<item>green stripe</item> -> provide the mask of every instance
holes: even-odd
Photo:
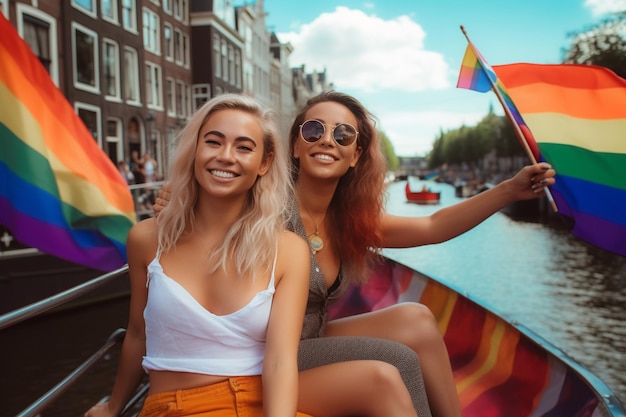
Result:
[[[538,146],[541,153],[549,163],[553,165],[558,174],[564,175],[612,187],[620,189],[626,190],[626,176],[625,172],[626,164],[626,154],[595,152],[574,146],[549,143],[539,143]]]
[[[128,232],[132,224],[128,218],[122,215],[113,215],[97,217],[88,216],[67,202],[61,200],[56,181],[56,176],[47,159],[24,142],[11,131],[2,123],[0,123],[0,160],[12,171],[27,182],[52,195],[61,203],[61,209],[65,220],[72,228],[98,230],[110,239],[125,244]]]

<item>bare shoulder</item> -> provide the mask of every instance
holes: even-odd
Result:
[[[285,230],[281,234],[279,238],[279,252],[283,252],[289,256],[289,254],[294,255],[303,254],[308,256],[309,247],[305,240],[292,231]]]
[[[127,249],[130,251],[142,252],[145,250],[156,252],[158,233],[156,219],[152,218],[148,218],[137,223],[130,229],[127,241]]]

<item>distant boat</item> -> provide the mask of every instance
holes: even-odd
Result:
[[[408,180],[407,181],[405,188],[406,197],[407,201],[419,204],[440,204],[440,191],[433,191],[425,185],[423,185],[422,189],[418,191],[413,191]]]

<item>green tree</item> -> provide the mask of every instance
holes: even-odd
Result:
[[[392,144],[387,135],[382,131],[378,131],[381,139],[381,145],[382,151],[385,156],[386,160],[387,160],[388,170],[393,171],[397,169],[399,165],[399,161]]]
[[[573,32],[568,35],[572,42],[570,48],[563,51],[563,62],[590,65],[596,65],[603,66],[610,69],[623,78],[626,78],[626,10],[620,13],[617,13],[594,26],[588,27],[578,32]]]

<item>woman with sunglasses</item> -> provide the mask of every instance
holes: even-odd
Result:
[[[295,189],[289,228],[308,241],[311,249],[311,280],[299,354],[300,383],[299,410],[308,410],[309,404],[333,399],[339,401],[347,390],[367,386],[368,380],[356,378],[351,386],[322,392],[317,388],[332,380],[322,365],[335,362],[365,359],[390,363],[399,370],[420,416],[461,416],[460,407],[446,347],[433,315],[427,307],[417,303],[403,303],[374,312],[335,320],[327,321],[327,306],[343,294],[351,282],[362,282],[367,276],[368,265],[377,255],[372,249],[387,247],[401,248],[444,242],[469,230],[506,205],[518,200],[535,198],[544,195],[543,187],[554,183],[554,172],[546,163],[524,167],[514,178],[501,183],[492,189],[426,217],[398,217],[384,212],[384,181],[386,166],[373,116],[354,97],[330,90],[313,97],[296,117],[289,133],[292,174]],[[169,198],[168,186],[160,191],[155,210],[158,214]],[[427,401],[422,401],[424,385],[427,393]],[[422,382],[419,365],[415,364],[417,356],[421,364]]]
[[[290,131],[290,150],[296,202],[291,220],[291,229],[309,241],[311,249],[311,281],[302,339],[343,336],[362,336],[387,339],[409,346],[419,357],[431,411],[434,416],[462,416],[446,347],[433,315],[428,308],[417,303],[403,303],[370,313],[327,321],[327,304],[342,295],[348,284],[362,282],[367,275],[368,264],[377,254],[370,249],[412,247],[443,242],[468,231],[499,210],[514,201],[537,198],[545,195],[544,186],[553,185],[555,173],[546,162],[525,167],[516,175],[489,190],[426,217],[400,217],[384,213],[384,182],[386,164],[373,117],[357,99],[331,90],[313,97],[296,117]]]

